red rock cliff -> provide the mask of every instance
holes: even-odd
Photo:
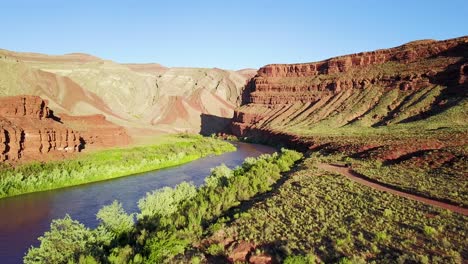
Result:
[[[15,96],[0,98],[0,161],[7,161],[39,159],[45,154],[64,154],[68,153],[79,152],[91,146],[98,147],[105,147],[128,144],[130,139],[123,128],[115,125],[105,120],[104,116],[78,117],[63,116],[63,118],[57,117],[53,113],[48,107],[47,101],[35,96]]]
[[[452,100],[452,94],[465,95],[468,87],[468,36],[458,38],[441,41],[427,40],[412,42],[395,48],[366,52],[333,58],[320,62],[297,64],[273,64],[262,67],[246,87],[242,95],[242,106],[235,111],[232,126],[233,132],[239,136],[245,136],[250,128],[269,130],[287,126],[306,128],[325,122],[327,126],[338,127],[362,120],[368,125],[376,125],[402,121],[406,118],[414,118],[418,115],[428,115]],[[417,108],[410,104],[412,98],[421,98],[421,93],[434,94],[433,100],[425,100],[424,105]],[[449,87],[442,91],[437,87]]]

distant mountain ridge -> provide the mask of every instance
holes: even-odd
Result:
[[[48,100],[51,107],[60,113],[76,115],[103,114],[110,121],[128,128],[129,132],[136,135],[145,134],[183,132],[200,132],[206,124],[202,124],[202,116],[221,117],[212,120],[209,125],[212,131],[220,130],[227,126],[235,108],[240,104],[240,92],[250,77],[254,75],[252,70],[238,72],[219,69],[187,68],[168,68],[156,63],[138,64],[121,64],[86,54],[76,53],[61,55],[47,55],[35,53],[23,53],[4,50],[0,50],[0,96],[27,95],[36,95]]]

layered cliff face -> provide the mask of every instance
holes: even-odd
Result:
[[[74,117],[64,115],[60,117],[55,116],[48,106],[48,102],[36,96],[16,96],[0,98],[0,161],[9,161],[39,159],[48,158],[54,155],[62,155],[81,151],[86,148],[103,147],[129,144],[130,140],[124,129],[105,120],[104,116]],[[46,156],[43,154],[51,154]]]
[[[6,96],[27,94],[40,96],[48,100],[53,108],[59,113],[82,115],[101,114],[114,123],[127,127],[133,135],[143,131],[147,134],[182,132],[188,131],[195,133],[206,130],[205,126],[209,125],[215,131],[223,129],[229,122],[234,110],[240,103],[239,93],[252,75],[252,70],[245,70],[237,72],[218,69],[188,68],[169,68],[156,64],[121,64],[84,54],[70,54],[57,56],[29,53],[20,53],[0,50],[0,96]],[[205,122],[206,116],[210,117],[210,125]]]
[[[361,53],[329,59],[321,62],[285,65],[268,65],[260,69],[243,92],[243,105],[235,111],[233,122],[233,132],[238,135],[248,135],[248,131],[254,129],[273,130],[298,134],[307,134],[339,128],[354,127],[375,127],[413,122],[422,119],[446,114],[454,107],[462,112],[466,103],[467,87],[468,37],[462,37],[443,41],[426,40],[413,42],[396,48]],[[466,112],[454,119],[446,120],[449,125],[465,125]]]

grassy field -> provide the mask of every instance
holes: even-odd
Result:
[[[5,165],[0,168],[0,198],[27,193],[47,190],[105,180],[163,168],[186,163],[211,154],[219,154],[230,151],[234,151],[235,147],[229,143],[211,138],[204,138],[200,136],[180,135],[176,136],[166,136],[154,145],[105,150],[84,154],[75,159],[42,163],[32,163],[11,167]]]
[[[279,260],[294,260],[298,263],[312,263],[306,259],[313,259],[327,263],[363,263],[368,262],[385,263],[460,263],[468,258],[468,247],[467,238],[468,226],[466,217],[372,189],[353,182],[340,175],[319,171],[314,165],[317,159],[309,157],[297,172],[293,173],[287,181],[270,196],[257,202],[250,208],[239,214],[241,217],[226,225],[222,230],[227,237],[254,242],[258,247],[254,254],[262,254],[266,252]],[[221,253],[227,255],[232,248],[227,248]]]
[[[384,162],[366,161],[355,159],[348,159],[353,165],[353,169],[357,172],[367,177],[412,193],[418,194],[459,205],[468,206],[468,190],[467,147],[462,145],[462,147],[448,148],[433,150],[421,151],[415,156],[393,162]]]

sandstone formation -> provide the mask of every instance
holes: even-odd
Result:
[[[69,153],[79,152],[86,148],[105,147],[128,144],[130,140],[124,129],[105,120],[104,116],[75,117],[64,115],[60,117],[54,115],[53,111],[49,109],[47,101],[35,96],[16,96],[12,97],[0,97],[0,161],[11,161],[36,159],[40,159],[44,154],[57,155],[61,155]]]
[[[242,94],[242,106],[235,111],[232,126],[234,134],[244,136],[255,130],[275,130],[285,132],[298,132],[306,130],[324,128],[332,129],[352,125],[369,127],[401,123],[428,117],[441,112],[464,101],[467,95],[468,81],[468,36],[442,41],[426,40],[413,42],[394,48],[361,53],[338,57],[319,62],[298,64],[278,64],[268,65],[260,69],[255,77],[248,84]]]

